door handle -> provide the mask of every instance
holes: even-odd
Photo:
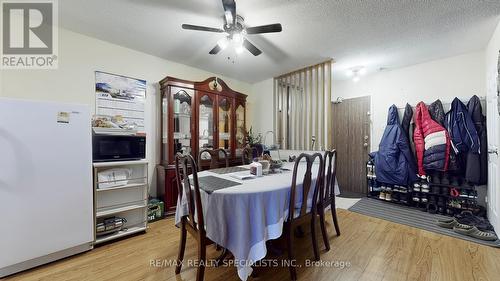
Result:
[[[364,142],[366,143],[363,143],[364,148],[365,147],[368,147],[368,143]]]

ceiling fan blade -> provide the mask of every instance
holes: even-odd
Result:
[[[235,0],[222,0],[223,7],[225,12],[230,12],[232,16],[232,21],[230,24],[229,22],[226,24],[234,25],[236,22],[236,5]]]
[[[246,29],[246,33],[249,34],[254,34],[269,33],[280,32],[282,31],[282,27],[281,24],[277,23],[278,24],[272,24],[259,26],[253,27],[247,27]]]
[[[202,31],[215,32],[220,33],[224,32],[224,30],[217,28],[208,27],[195,25],[187,24],[182,24],[182,28],[184,29],[191,30]]]
[[[214,55],[220,52],[221,50],[220,46],[217,44],[209,53],[209,54]]]
[[[244,39],[243,44],[244,47],[255,56],[257,56],[261,54],[263,52],[260,50],[254,45],[246,39]]]

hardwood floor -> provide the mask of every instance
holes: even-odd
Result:
[[[500,250],[437,234],[338,209],[339,221],[342,234],[339,238],[335,236],[331,216],[327,216],[331,250],[324,253],[324,245],[319,241],[322,262],[330,262],[330,266],[304,267],[305,259],[313,260],[313,254],[308,237],[296,239],[296,249],[297,263],[303,266],[297,270],[299,280],[454,280],[498,280],[500,273]],[[168,261],[175,261],[178,249],[179,231],[173,224],[174,219],[170,218],[151,224],[147,233],[102,246],[88,252],[6,278],[8,281],[19,280],[27,281],[34,280],[162,280],[195,280],[196,269],[185,265],[180,275],[174,275],[174,264],[168,267]],[[289,280],[289,270],[283,267],[267,268],[257,268],[257,277],[252,277],[248,280]],[[214,280],[235,281],[239,280],[234,267],[206,268],[205,280]],[[196,260],[196,243],[188,237],[185,259]],[[215,258],[218,254],[213,246],[209,246],[207,258]],[[152,266],[157,261],[161,266]]]

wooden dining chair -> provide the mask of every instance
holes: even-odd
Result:
[[[319,152],[312,155],[302,153],[296,158],[294,168],[292,179],[292,184],[290,194],[289,209],[289,213],[286,221],[284,227],[287,243],[287,247],[289,262],[294,260],[293,246],[294,230],[297,227],[310,223],[312,244],[314,253],[314,258],[317,262],[320,259],[316,236],[316,222],[318,197],[323,180],[324,170],[323,166],[324,164],[322,156]],[[304,158],[306,167],[303,177],[302,192],[302,200],[300,209],[296,210],[296,197],[297,181],[299,166]],[[319,159],[319,167],[316,182],[313,187],[312,180],[312,165],[318,157]],[[288,264],[292,280],[297,280],[297,276],[295,267]],[[313,191],[312,205],[308,207],[308,195],[312,187]]]
[[[229,160],[227,152],[223,149],[204,149],[199,151],[198,158],[198,168],[200,171],[203,170],[203,163],[204,163],[206,159],[203,159],[202,154],[206,154],[210,155],[210,168],[208,169],[214,169],[221,168],[220,161],[221,163],[221,159],[224,159],[225,165],[225,167],[229,167]]]
[[[197,240],[198,248],[198,266],[196,278],[197,281],[202,281],[204,278],[204,273],[206,261],[206,247],[214,243],[206,237],[202,206],[198,179],[196,162],[191,155],[185,155],[177,154],[175,160],[175,169],[177,180],[177,184],[179,192],[179,200],[183,200],[182,197],[186,196],[185,200],[186,200],[189,213],[181,218],[180,227],[180,240],[178,258],[176,266],[175,273],[179,274],[181,270],[186,246],[187,232]],[[190,169],[192,176],[192,183],[189,178],[189,173]]]
[[[326,171],[326,176],[324,179],[324,185],[322,185],[320,189],[319,196],[318,213],[320,217],[320,223],[323,239],[327,251],[331,250],[328,239],[328,235],[326,230],[325,219],[325,210],[329,205],[331,210],[334,226],[338,237],[340,234],[340,230],[339,228],[336,210],[335,197],[336,172],[337,154],[335,149],[330,151],[325,151],[324,156],[324,169],[327,169],[323,173],[324,177]]]

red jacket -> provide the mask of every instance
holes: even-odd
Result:
[[[438,123],[432,119],[426,106],[422,101],[416,107],[414,139],[419,175],[425,175],[427,170],[446,171],[448,167],[449,154],[450,150],[450,138],[446,129]]]

